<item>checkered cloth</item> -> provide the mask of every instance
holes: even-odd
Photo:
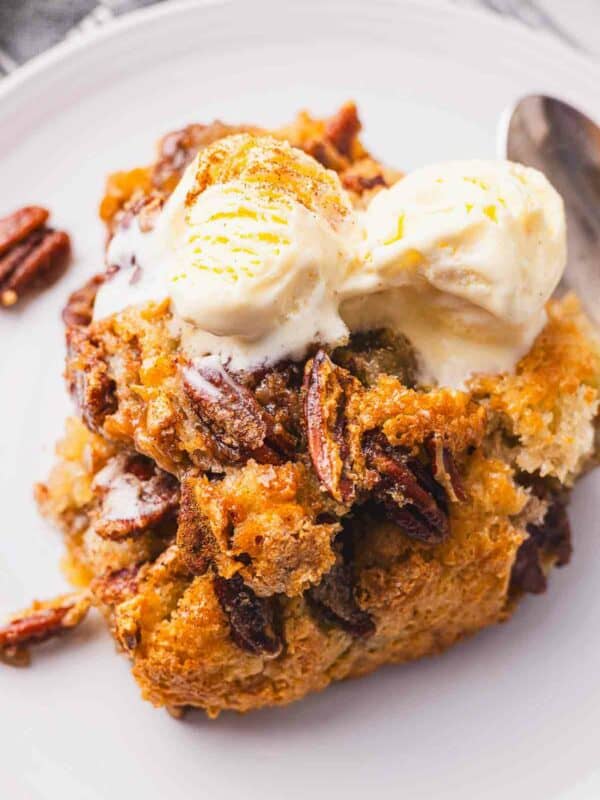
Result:
[[[162,0],[0,0],[0,74],[10,72],[29,59],[61,41],[68,36],[76,36],[79,32],[99,26],[118,15],[139,8],[153,4]]]
[[[77,36],[79,32],[99,26],[116,16],[138,8],[170,0],[0,0],[0,76],[17,69],[19,65],[69,36]],[[457,5],[483,8],[491,12],[514,18],[527,27],[546,31],[569,44],[598,54],[600,50],[600,38],[596,35],[600,27],[600,0],[539,0],[440,0],[440,2],[452,2]],[[279,0],[283,2],[302,2],[302,0]],[[577,33],[573,34],[573,25],[576,21]],[[249,3],[253,0],[239,0]]]

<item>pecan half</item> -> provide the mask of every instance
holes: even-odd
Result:
[[[106,279],[106,273],[95,275],[91,278],[79,289],[71,293],[62,312],[62,319],[66,326],[87,326],[92,322],[94,302],[97,292]]]
[[[377,431],[371,431],[364,439],[363,446],[368,466],[376,472],[378,477],[372,491],[374,498],[381,502],[389,518],[401,527],[407,536],[429,544],[439,543],[449,534],[449,522],[447,512],[445,491],[430,475],[426,467],[415,458],[410,458],[399,449],[391,446],[383,434]]]
[[[225,450],[232,461],[244,461],[252,457],[260,463],[280,463],[293,448],[294,440],[259,403],[251,390],[237,383],[216,356],[208,356],[184,367],[182,371],[183,387],[197,414],[216,440]]]
[[[353,145],[362,126],[358,116],[356,105],[352,102],[348,102],[343,105],[335,115],[328,120],[325,129],[325,135],[333,144],[339,153],[347,157],[351,157]]]
[[[35,230],[44,226],[48,219],[49,213],[46,209],[34,206],[27,206],[16,211],[4,218],[0,219],[0,255],[4,255],[7,251],[26,237]]]
[[[366,176],[350,172],[342,174],[342,182],[345,188],[360,195],[377,187],[386,187],[387,183],[383,175],[378,173],[370,176]]]
[[[229,622],[232,639],[238,647],[254,654],[268,656],[275,659],[283,650],[283,643],[281,637],[275,628],[275,617],[273,600],[269,598],[259,598],[249,587],[244,584],[240,575],[227,579],[217,575],[212,582],[216,597]]]
[[[51,601],[34,603],[31,608],[14,618],[6,625],[0,628],[0,660],[15,666],[24,666],[29,664],[29,646],[40,643],[57,636],[79,625],[85,617],[91,605],[91,598],[88,592],[61,596]]]
[[[44,288],[51,285],[62,273],[67,265],[70,254],[70,239],[66,233],[48,228],[46,224],[49,215],[47,210],[39,207],[32,206],[23,208],[0,220],[0,305],[10,306],[17,302],[20,296],[29,289]]]
[[[68,365],[67,376],[70,391],[85,423],[90,430],[101,433],[105,418],[116,411],[118,406],[115,381],[108,375],[108,366],[100,348],[94,340],[88,336],[86,331],[78,326],[68,327],[66,336],[68,356],[67,361]]]
[[[102,497],[101,507],[94,525],[95,532],[102,537],[111,540],[120,540],[142,534],[151,527],[155,527],[169,518],[173,518],[179,502],[179,494],[178,483],[174,477],[161,470],[149,459],[141,455],[119,454],[111,459],[95,477],[94,487],[100,490]]]
[[[117,570],[111,570],[101,575],[92,582],[91,587],[94,596],[101,602],[109,606],[114,606],[118,605],[138,592],[138,577],[142,564],[136,564]]]
[[[177,539],[177,544],[181,551],[185,564],[194,575],[200,575],[206,572],[218,549],[210,520],[203,512],[196,501],[194,490],[194,481],[184,478],[181,485],[181,504],[178,518]]]
[[[349,461],[349,447],[347,442],[345,409],[347,392],[353,384],[353,378],[347,371],[335,365],[325,351],[321,349],[306,366],[304,386],[304,411],[309,453],[316,473],[323,486],[336,501],[348,504],[352,503],[355,497],[355,485],[350,474]]]
[[[307,602],[317,616],[329,623],[340,627],[348,633],[356,637],[367,638],[375,632],[375,624],[369,613],[360,608],[355,598],[353,569],[350,564],[345,564],[340,561],[324,576],[319,584],[309,589],[306,593]]]

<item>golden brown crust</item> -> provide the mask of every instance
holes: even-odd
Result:
[[[213,520],[225,511],[234,515],[233,538],[242,553],[250,550],[258,529],[271,535],[268,552],[253,551],[250,566],[231,561],[232,549],[206,559],[201,570],[194,570],[179,539],[184,524],[181,518],[177,544],[170,545],[157,560],[132,550],[128,562],[106,571],[105,560],[96,561],[91,549],[85,551],[95,573],[104,575],[91,585],[97,603],[107,616],[117,640],[134,661],[134,672],[146,697],[158,705],[197,705],[214,714],[223,708],[246,710],[265,704],[290,702],[309,691],[324,688],[331,680],[360,675],[390,661],[404,661],[442,650],[463,636],[509,615],[513,607],[508,594],[509,575],[519,546],[526,537],[523,514],[530,497],[527,490],[516,485],[511,466],[478,450],[463,459],[462,476],[468,503],[450,503],[451,533],[446,541],[431,548],[406,536],[398,526],[372,516],[369,510],[360,513],[350,525],[356,576],[355,597],[376,624],[376,633],[364,642],[315,612],[305,594],[296,593],[306,584],[296,582],[289,598],[280,593],[281,586],[252,574],[256,568],[268,569],[269,580],[278,581],[277,570],[287,578],[280,548],[290,543],[279,526],[282,519],[297,521],[320,506],[306,469],[301,463],[279,466],[249,463],[216,482],[195,475],[183,480],[199,508]],[[284,649],[276,658],[246,652],[232,641],[230,624],[214,593],[214,571],[227,575],[242,570],[246,581],[269,593],[276,591]],[[60,447],[63,454],[99,467],[110,458],[102,439],[71,422],[70,441]],[[64,469],[75,480],[70,507],[89,507],[90,478],[84,482],[72,463]],[[319,549],[307,551],[311,566],[317,565]],[[64,486],[55,474],[52,486],[64,497]],[[336,559],[327,531],[327,559]],[[99,457],[89,459],[92,448],[100,448]],[[46,490],[46,503],[53,499],[51,489]],[[73,518],[65,508],[65,519]]]
[[[509,522],[523,508],[528,495],[512,483],[510,471],[503,463],[475,457],[469,465],[465,481],[472,503],[468,508],[457,509],[453,518],[453,533],[446,543],[433,549],[417,545],[392,524],[371,521],[356,539],[357,598],[376,621],[377,632],[365,642],[316,617],[303,597],[281,601],[282,626],[285,650],[275,659],[243,652],[231,642],[226,618],[215,597],[210,573],[191,579],[173,606],[173,578],[161,579],[161,585],[167,587],[160,619],[144,610],[147,600],[153,610],[156,599],[156,585],[153,581],[147,591],[142,584],[137,605],[141,630],[140,643],[133,653],[134,672],[146,697],[156,704],[198,705],[214,713],[226,707],[244,711],[264,704],[285,703],[325,686],[332,680],[361,675],[388,661],[401,662],[444,649],[462,636],[505,617],[508,580],[516,551],[525,534]],[[131,614],[131,603],[115,609],[116,618]],[[175,580],[178,594],[183,586]]]
[[[521,359],[513,375],[483,376],[473,381],[471,388],[474,397],[486,405],[496,422],[511,436],[519,438],[514,454],[517,465],[527,472],[539,471],[543,475],[553,475],[569,484],[584,467],[594,446],[594,423],[598,410],[600,383],[600,344],[597,335],[581,310],[580,303],[574,295],[569,295],[561,301],[551,301],[547,306],[549,320],[528,354]]]
[[[188,563],[192,572],[204,572],[208,563],[214,564],[219,574],[229,578],[237,573],[259,595],[285,594],[291,596],[299,594],[329,571],[335,562],[333,540],[340,527],[338,522],[318,522],[319,517],[335,520],[335,505],[322,494],[313,475],[303,464],[290,462],[280,465],[261,465],[250,460],[243,468],[228,475],[221,481],[210,481],[204,476],[189,476],[183,479],[183,504],[185,512],[180,519],[177,541],[184,554],[190,553]]]
[[[68,530],[67,542],[75,559],[88,565],[89,574],[105,576],[91,584],[97,603],[106,615],[116,638],[133,660],[134,672],[145,696],[157,705],[205,707],[212,715],[224,708],[246,710],[266,704],[289,702],[336,679],[360,675],[390,661],[400,662],[440,651],[463,636],[510,615],[517,598],[509,592],[510,574],[520,546],[527,536],[529,490],[516,484],[512,457],[485,457],[486,429],[492,437],[499,422],[486,395],[410,390],[393,377],[381,376],[370,389],[353,382],[357,400],[347,406],[354,432],[385,426],[394,445],[420,449],[430,435],[442,437],[457,458],[467,502],[449,502],[450,535],[438,545],[421,544],[392,522],[385,522],[367,506],[353,513],[344,527],[343,540],[351,538],[355,576],[354,597],[375,625],[375,632],[364,642],[319,611],[305,591],[327,573],[336,560],[339,520],[347,510],[317,489],[316,474],[303,459],[279,465],[254,463],[229,467],[219,481],[193,472],[183,477],[184,494],[194,515],[181,514],[177,543],[158,542],[150,531],[140,541],[104,542],[102,552],[89,530],[72,532],[73,521],[92,517],[93,483],[82,462],[97,471],[112,457],[115,447],[74,421],[70,425],[69,441],[60,447],[64,461],[41,494],[46,508],[51,508]],[[277,657],[247,652],[234,642],[229,620],[215,594],[213,578],[217,573],[227,578],[239,573],[252,590],[275,599],[284,650]],[[143,370],[153,400],[161,396],[164,385],[170,386],[169,403],[173,403],[172,370],[160,361],[168,356],[156,353]],[[124,596],[107,590],[120,570],[130,570],[137,576]],[[202,529],[200,514],[211,535],[196,553],[191,546]],[[152,333],[140,333],[153,314],[138,329],[137,344]],[[125,329],[133,331],[134,322],[129,317]],[[143,419],[138,406],[135,419]],[[139,444],[139,431],[131,441]]]
[[[347,411],[351,426],[360,436],[372,429],[381,428],[391,444],[414,450],[435,434],[455,454],[480,444],[486,431],[486,410],[474,402],[468,393],[443,388],[426,391],[418,391],[406,388],[401,381],[388,375],[382,375],[374,386],[364,393],[354,392]]]

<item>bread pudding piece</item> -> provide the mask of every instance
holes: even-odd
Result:
[[[411,367],[405,342],[398,339],[393,359],[392,335],[374,335],[327,355],[323,350],[294,369],[304,373],[303,383],[272,406],[247,375],[244,389],[257,405],[275,415],[285,407],[286,430],[296,431],[294,449],[284,458],[277,450],[223,452],[220,438],[228,420],[218,419],[211,430],[211,410],[205,403],[196,423],[216,468],[205,467],[180,438],[176,458],[166,459],[180,480],[173,482],[149,459],[118,443],[112,444],[77,420],[70,420],[58,462],[47,484],[37,489],[41,507],[64,530],[72,576],[89,586],[93,600],[106,616],[113,635],[130,658],[144,696],[156,705],[201,707],[213,715],[224,709],[247,710],[264,705],[290,702],[337,679],[365,674],[383,663],[404,661],[440,651],[464,636],[510,616],[523,592],[543,592],[550,567],[568,562],[571,538],[565,511],[569,485],[590,458],[600,370],[599,354],[573,297],[549,306],[550,321],[530,353],[520,362],[515,375],[476,380],[468,392],[411,388],[406,383]],[[577,464],[562,483],[544,446],[546,425],[534,448],[526,449],[516,425],[537,413],[549,415],[573,435],[564,437],[561,463]],[[120,475],[132,458],[144,464],[136,494],[160,510],[153,516],[140,501],[134,518],[121,525],[105,524],[110,494],[119,493]],[[156,489],[142,490],[158,473],[169,486],[168,502],[156,501]],[[530,406],[533,387],[549,400],[546,410]],[[536,459],[531,472],[522,464],[524,451]],[[573,413],[573,398],[587,396],[587,404]],[[398,375],[378,371],[379,364],[395,364]],[[259,377],[280,382],[280,369]],[[588,419],[582,460],[582,418]],[[186,402],[182,379],[178,397]],[[180,500],[175,530],[174,505]],[[365,358],[372,369],[365,379]],[[360,379],[340,363],[354,367]]]
[[[570,485],[593,462],[600,384],[600,349],[575,297],[548,303],[546,325],[512,373],[475,375],[459,390],[436,386],[419,378],[419,354],[405,336],[388,328],[357,331],[341,344],[314,343],[303,356],[245,370],[212,358],[190,359],[169,302],[149,302],[92,322],[93,294],[106,278],[100,276],[73,296],[67,308],[67,380],[80,414],[70,420],[49,480],[36,488],[40,509],[62,529],[68,553],[67,574],[103,614],[120,648],[130,659],[144,698],[173,710],[197,706],[213,717],[225,708],[240,711],[293,701],[336,680],[365,674],[385,663],[399,663],[441,651],[467,635],[509,617],[524,592],[543,592],[550,569],[568,563],[571,549],[566,507]],[[163,139],[155,165],[111,177],[101,210],[111,236],[134,217],[149,228],[197,149],[241,129],[218,124],[194,125]],[[371,159],[357,139],[360,124],[350,104],[325,123],[303,115],[289,128],[271,133],[296,145],[336,172],[358,208],[399,176]]]

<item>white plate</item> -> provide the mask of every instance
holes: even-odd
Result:
[[[488,17],[421,2],[305,0],[301,3],[235,2],[168,4],[131,16],[84,43],[62,46],[0,84],[0,215],[30,201],[49,205],[55,222],[73,233],[78,260],[60,283],[19,311],[0,314],[0,477],[3,517],[0,551],[0,613],[64,588],[57,564],[61,550],[58,537],[37,516],[31,498],[32,480],[45,474],[68,406],[61,379],[63,348],[59,311],[67,293],[100,267],[102,234],[95,212],[107,171],[148,161],[157,136],[192,119],[284,123],[301,106],[327,114],[349,96],[360,101],[368,145],[385,159],[407,168],[438,158],[494,156],[497,115],[515,96],[535,89],[556,93],[600,117],[600,68],[549,40]],[[368,678],[337,686],[292,707],[206,721],[199,713],[180,723],[141,701],[124,658],[115,656],[108,635],[92,620],[71,641],[39,651],[30,670],[0,670],[0,797],[73,800],[182,797],[268,799],[324,797],[489,798],[588,798],[600,796],[600,664],[599,521],[597,476],[586,479],[577,491],[573,511],[576,551],[572,566],[554,575],[546,597],[526,599],[512,623],[486,632],[440,658],[383,670]]]

